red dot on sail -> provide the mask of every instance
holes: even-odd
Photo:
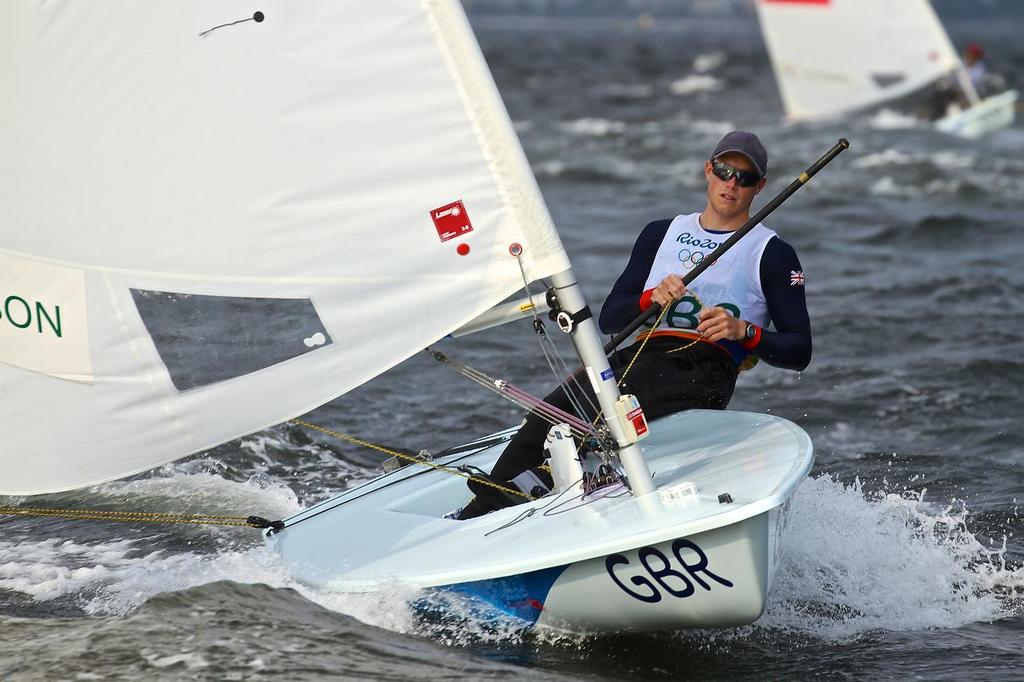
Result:
[[[458,254],[464,256],[470,252],[470,248],[468,244],[464,243],[460,243],[456,249]]]

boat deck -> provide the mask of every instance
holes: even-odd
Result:
[[[578,493],[564,492],[466,521],[447,520],[443,515],[465,504],[471,498],[463,478],[444,472],[410,466],[380,477],[287,519],[285,530],[267,537],[301,580],[341,591],[372,591],[384,581],[397,582],[418,588],[484,579],[563,565],[736,523],[783,504],[810,470],[813,449],[808,435],[786,419],[760,414],[732,411],[690,410],[652,422],[650,436],[640,442],[659,491],[638,499],[621,487],[610,486],[583,500]],[[470,455],[453,455],[434,462],[471,464],[487,471],[504,447],[503,442]],[[670,491],[686,489],[695,485],[696,494],[683,494],[673,501]],[[732,502],[719,502],[719,495],[727,493]]]

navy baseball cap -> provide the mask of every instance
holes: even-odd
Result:
[[[726,133],[714,149],[711,158],[715,159],[724,154],[731,152],[741,153],[749,159],[763,178],[766,174],[768,162],[766,149],[758,137],[750,132],[734,130]]]

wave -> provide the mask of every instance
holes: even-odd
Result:
[[[670,93],[677,95],[688,95],[700,92],[715,92],[721,90],[724,86],[724,82],[721,80],[712,76],[704,74],[691,74],[674,81],[670,84]]]

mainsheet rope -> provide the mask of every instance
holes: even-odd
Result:
[[[237,526],[260,528],[274,527],[281,522],[272,522],[257,516],[222,516],[218,515],[112,511],[81,509],[66,509],[0,506],[0,515],[21,516],[36,516],[91,520],[171,524],[204,525]]]
[[[341,433],[300,419],[292,419],[289,423],[301,426],[365,447],[417,464],[438,470],[442,472],[472,480],[499,490],[506,493],[532,500],[536,498],[519,490],[503,486],[492,481],[480,478],[456,469],[437,464],[421,457],[406,454],[350,435]]]

